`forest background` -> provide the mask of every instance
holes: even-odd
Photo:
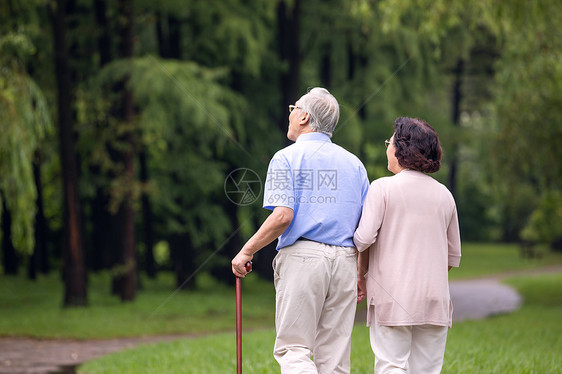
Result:
[[[325,86],[339,99],[342,115],[333,140],[358,156],[365,163],[371,180],[387,175],[384,141],[392,135],[394,118],[401,116],[424,118],[438,130],[444,149],[443,168],[434,176],[455,194],[463,241],[519,242],[525,247],[538,245],[549,250],[562,250],[562,36],[562,3],[558,1],[416,0],[224,0],[220,1],[182,0],[1,0],[0,5],[0,140],[1,278],[26,270],[32,280],[40,273],[61,271],[64,288],[62,306],[88,305],[88,273],[109,270],[113,278],[111,291],[124,301],[133,300],[140,288],[139,273],[154,277],[158,271],[174,271],[176,281],[170,288],[190,289],[193,277],[203,270],[225,284],[234,282],[229,261],[267,215],[250,174],[264,181],[268,163],[274,153],[286,145],[287,108],[311,87]],[[255,257],[255,270],[265,278],[271,277],[270,262],[275,253],[274,244]],[[242,192],[253,192],[255,199],[233,200],[232,180]]]

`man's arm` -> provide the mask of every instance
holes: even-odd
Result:
[[[232,272],[238,277],[243,277],[248,273],[245,268],[245,264],[252,259],[254,254],[280,236],[289,226],[293,219],[294,212],[291,208],[283,207],[275,207],[273,211],[263,223],[256,233],[249,239],[237,255],[232,261]]]

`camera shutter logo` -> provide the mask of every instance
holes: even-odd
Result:
[[[225,193],[229,200],[235,204],[243,206],[252,204],[258,199],[262,191],[262,182],[258,174],[252,170],[247,168],[239,168],[232,171],[225,179],[224,188]]]

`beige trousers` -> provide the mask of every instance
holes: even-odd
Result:
[[[370,336],[371,344],[375,357],[375,363],[374,374],[383,374],[408,373],[415,374],[437,374],[441,372],[445,350],[448,327],[431,325],[407,326],[383,326],[376,324],[373,317],[370,329]]]
[[[273,261],[276,296],[276,338],[274,350],[274,356],[280,365],[282,374],[296,373],[300,374],[309,373],[334,374],[350,372],[351,335],[355,318],[357,289],[356,248],[332,246],[310,241],[297,241],[294,245],[281,249]]]

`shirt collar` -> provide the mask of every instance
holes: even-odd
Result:
[[[315,132],[310,132],[312,133],[308,133],[302,134],[297,138],[296,143],[306,141],[319,141],[330,142],[331,144],[331,140],[329,136],[323,133]]]

